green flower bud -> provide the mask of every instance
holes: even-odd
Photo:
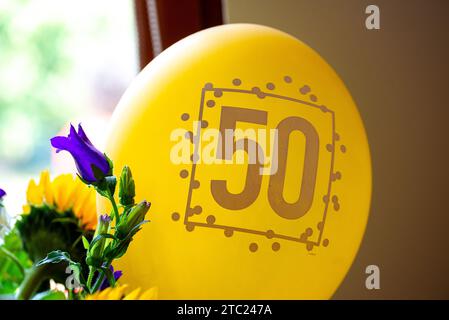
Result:
[[[107,243],[108,239],[104,237],[99,238],[97,237],[103,234],[108,234],[111,220],[111,217],[106,214],[99,216],[98,224],[86,258],[86,263],[89,265],[93,265],[99,267],[102,263],[102,256]]]
[[[124,166],[121,173],[120,182],[119,195],[120,203],[124,206],[129,206],[134,205],[135,201],[134,202],[135,192],[135,183],[130,169],[128,166]]]
[[[120,223],[117,227],[117,235],[119,239],[123,239],[131,233],[133,233],[131,236],[137,231],[139,225],[144,222],[145,216],[149,209],[152,204],[146,201],[142,201],[142,202],[133,207],[120,221]]]

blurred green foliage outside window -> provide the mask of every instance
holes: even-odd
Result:
[[[136,46],[135,24],[132,0],[110,1],[103,0],[89,1],[85,0],[69,1],[39,0],[1,0],[0,5],[0,184],[8,193],[9,202],[24,198],[26,182],[30,177],[36,177],[39,171],[50,166],[50,151],[49,138],[57,133],[71,121],[76,121],[86,116],[94,116],[98,111],[103,115],[110,115],[119,98],[138,70]]]

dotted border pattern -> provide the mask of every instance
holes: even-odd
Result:
[[[323,236],[325,224],[328,213],[333,181],[335,181],[334,176],[334,169],[336,145],[336,140],[338,140],[338,135],[335,128],[335,112],[327,107],[323,105],[273,93],[261,91],[259,87],[253,87],[252,90],[247,90],[232,88],[214,88],[211,83],[207,83],[202,89],[199,110],[199,123],[203,123],[203,114],[205,103],[205,94],[208,90],[214,92],[215,97],[221,97],[224,92],[230,92],[248,94],[253,94],[262,99],[266,97],[271,97],[297,103],[311,107],[320,109],[323,113],[330,113],[332,125],[332,144],[328,144],[326,148],[331,154],[331,160],[327,194],[322,198],[325,204],[322,219],[318,224],[320,224],[318,240],[312,241],[302,237],[294,237],[276,233],[272,230],[268,230],[264,231],[237,227],[212,223],[197,222],[189,221],[189,211],[192,210],[191,205],[192,195],[195,183],[196,162],[193,161],[191,170],[189,188],[184,217],[184,224],[188,231],[193,231],[195,227],[202,227],[219,229],[224,230],[225,236],[229,237],[235,232],[240,232],[263,236],[270,239],[279,239],[297,242],[304,243],[309,251],[315,246],[322,245],[327,246],[329,242],[327,238],[323,240]],[[198,153],[198,146],[195,142],[193,156]],[[196,136],[200,136],[201,126],[197,126]],[[302,90],[307,87],[307,94],[310,89],[307,85],[299,90],[303,94]],[[315,102],[317,101],[316,97],[312,95],[311,100]],[[267,89],[271,90],[275,87],[270,85]],[[234,81],[233,85],[240,85],[242,82],[236,83]],[[250,245],[250,251],[255,251],[258,249],[252,250]]]

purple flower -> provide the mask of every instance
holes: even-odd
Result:
[[[113,274],[115,281],[117,281],[122,275],[123,274],[122,271],[118,270],[116,271],[115,272],[113,267],[112,264],[109,268]],[[102,283],[99,290],[103,290],[111,286],[110,285],[110,284],[106,277]]]
[[[108,158],[91,144],[80,123],[78,126],[78,133],[72,125],[70,127],[70,132],[67,137],[61,136],[56,136],[51,139],[51,145],[58,150],[56,152],[64,151],[68,151],[72,156],[76,164],[79,175],[83,180],[89,184],[95,184],[105,177],[112,175],[112,166]]]
[[[0,201],[6,194],[6,192],[2,189],[0,187]]]

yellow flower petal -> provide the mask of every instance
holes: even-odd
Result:
[[[99,292],[98,295],[98,300],[107,300],[107,299],[109,296],[112,290],[112,288],[107,288],[104,290]]]
[[[139,288],[137,288],[130,293],[126,295],[123,299],[124,300],[134,300],[138,299],[141,289]]]
[[[43,200],[42,198],[42,194],[41,190],[34,180],[30,180],[27,191],[27,201],[29,204],[38,205],[42,205]]]
[[[139,300],[156,300],[158,296],[158,289],[157,287],[153,287],[143,292]]]
[[[63,212],[71,208],[71,201],[70,203],[72,193],[74,188],[73,177],[71,174],[64,174],[55,178],[52,183],[52,187],[54,191],[55,201],[56,206],[59,211]]]
[[[44,197],[45,203],[50,204],[48,205],[53,205],[53,194],[50,181],[50,175],[48,170],[45,170],[41,172],[41,174],[39,186],[41,189]]]
[[[40,206],[45,203],[56,208],[56,210],[62,213],[68,210],[73,210],[74,215],[79,219],[79,224],[85,228],[91,230],[95,229],[97,222],[96,199],[96,193],[94,189],[87,186],[77,177],[71,174],[65,174],[57,176],[53,181],[51,181],[49,172],[44,170],[41,174],[38,185],[34,180],[30,180],[27,191],[27,204],[22,207],[25,214],[30,212],[30,206]]]
[[[140,288],[137,288],[125,295],[126,289],[129,287],[126,285],[119,285],[111,289],[110,287],[102,291],[89,295],[84,299],[89,300],[153,300],[157,299],[158,291],[157,287],[150,288],[142,293]]]
[[[31,208],[30,205],[24,205],[22,206],[23,214],[29,214],[31,212]]]
[[[94,188],[86,188],[83,185],[82,188],[78,190],[78,195],[76,196],[76,200],[74,204],[72,209],[76,217],[80,219],[83,225],[85,225],[87,229],[95,229],[97,222],[97,217],[96,210],[91,209],[96,207],[96,192]]]

